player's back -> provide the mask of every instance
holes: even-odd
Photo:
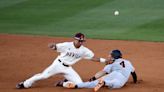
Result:
[[[112,71],[117,71],[124,75],[127,79],[128,79],[132,71],[133,72],[134,71],[134,67],[132,66],[131,62],[125,59],[119,58],[121,59],[116,59],[114,63],[112,65]]]

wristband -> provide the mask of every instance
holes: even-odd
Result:
[[[100,58],[100,62],[105,63],[106,61],[106,59],[102,58]]]

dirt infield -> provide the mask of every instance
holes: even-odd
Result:
[[[21,90],[15,89],[15,85],[19,82],[37,73],[42,72],[45,68],[49,66],[56,57],[58,53],[48,48],[47,44],[51,42],[57,42],[71,41],[73,38],[61,38],[30,36],[24,36],[8,35],[0,34],[0,92],[60,92],[92,92],[94,89],[67,89],[60,87],[53,87],[54,83],[63,78],[62,76],[58,75],[55,76],[46,80],[43,80],[36,83],[33,88],[29,89],[25,89]],[[128,82],[127,85],[120,89],[114,90],[109,91],[112,92],[164,92],[164,70],[163,72],[164,66],[164,43],[154,42],[129,41],[104,40],[98,40],[88,39],[85,45],[96,53],[94,54],[99,57],[107,57],[109,50],[118,49],[122,50],[124,57],[128,59],[132,62],[136,69],[138,76],[139,80],[144,80],[138,84],[132,84]],[[92,62],[86,60],[82,60],[74,65],[74,69],[78,72],[84,81],[86,81],[91,77],[98,71],[104,67],[104,64]],[[109,88],[103,88],[98,92],[108,92]],[[131,77],[129,81],[132,81]]]

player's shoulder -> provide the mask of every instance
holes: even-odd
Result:
[[[83,45],[82,46],[81,44],[80,49],[89,49]]]
[[[130,63],[130,61],[126,59],[122,58],[115,60],[118,62],[123,62],[121,61],[128,62]]]
[[[70,42],[60,42],[62,43],[57,43],[56,46],[59,47],[65,47],[70,46],[74,43]]]
[[[122,58],[122,62],[123,61],[131,62],[127,59]]]
[[[64,42],[62,43],[69,44],[73,44],[73,42]]]
[[[123,59],[126,64],[127,65],[132,66],[132,64],[130,60],[124,59]]]
[[[82,45],[81,48],[82,49],[86,51],[92,51],[90,49]]]

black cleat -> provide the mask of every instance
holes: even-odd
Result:
[[[63,83],[68,81],[69,80],[65,79],[63,80],[62,80],[56,83],[55,86],[58,87],[63,87]]]
[[[60,81],[56,83],[55,86],[58,87],[63,87],[63,81]]]
[[[16,87],[18,89],[25,89],[24,84],[23,83],[25,82],[21,82],[17,84]]]

